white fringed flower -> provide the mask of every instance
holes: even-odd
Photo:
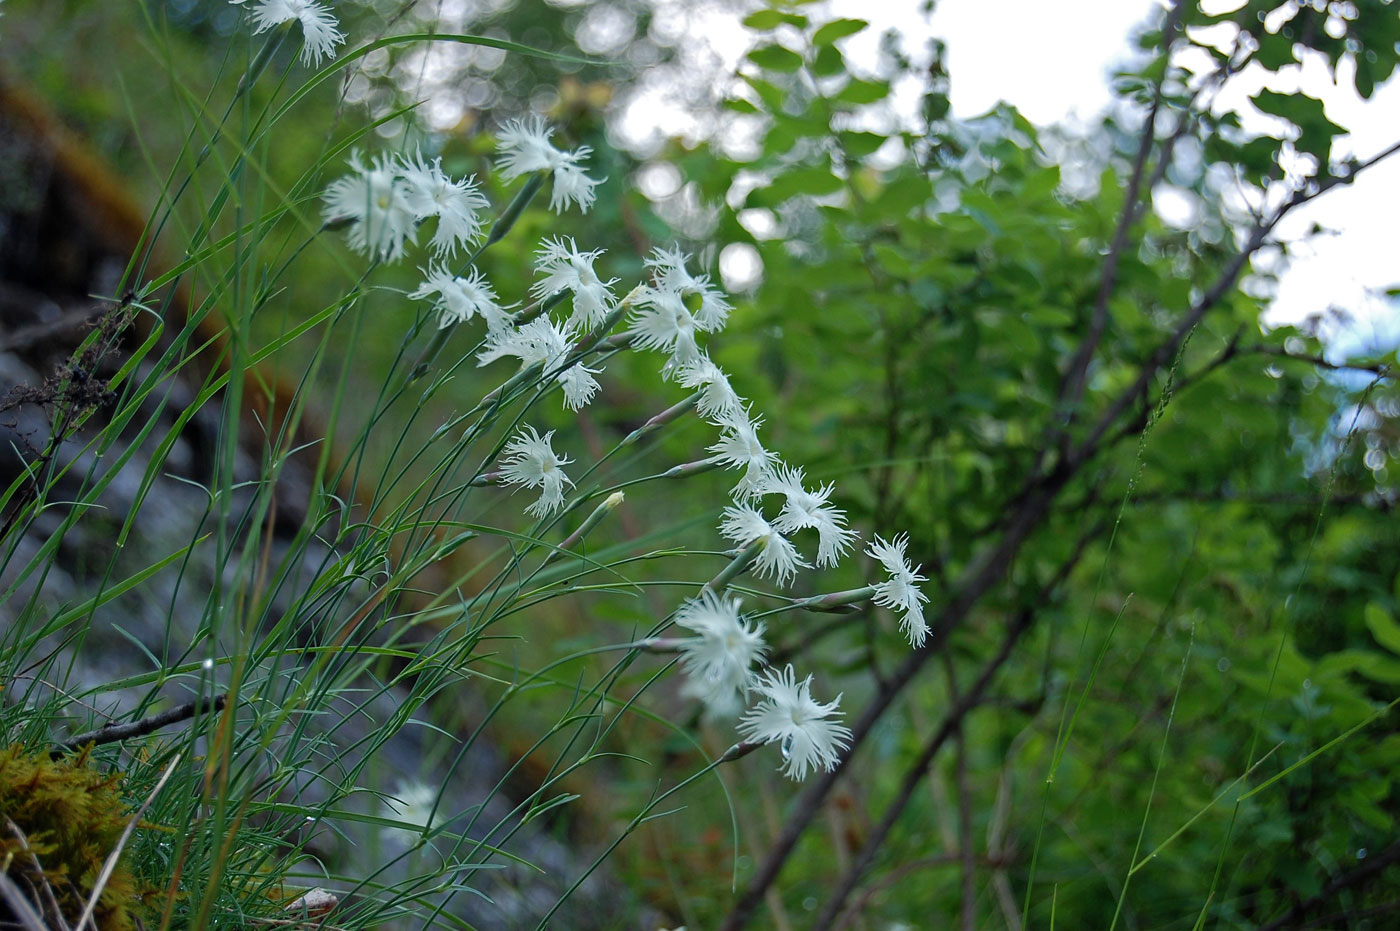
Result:
[[[255,34],[293,20],[299,21],[303,30],[304,42],[300,57],[303,64],[314,64],[318,66],[323,58],[333,55],[335,47],[345,42],[345,36],[338,30],[338,21],[327,6],[314,0],[260,0],[252,10]],[[229,0],[235,5],[242,5],[246,0]]]
[[[573,484],[561,468],[572,459],[557,456],[552,449],[551,442],[554,430],[540,436],[531,426],[527,425],[504,447],[500,470],[502,481],[507,484],[541,489],[541,497],[525,509],[528,515],[544,518],[563,505],[565,484]]]
[[[407,186],[406,201],[418,221],[437,216],[438,226],[430,245],[438,257],[454,255],[459,247],[473,244],[483,236],[484,224],[477,212],[489,207],[489,201],[480,191],[474,177],[455,181],[442,170],[440,157],[426,163],[419,152],[413,159],[404,158],[400,160],[401,175]]]
[[[762,494],[777,493],[785,496],[784,506],[772,525],[786,535],[807,528],[816,529],[820,538],[816,564],[821,567],[834,567],[859,535],[847,526],[845,512],[826,503],[835,488],[830,482],[814,492],[806,490],[803,485],[804,475],[802,468],[778,465],[762,483],[758,491]]]
[[[742,548],[757,540],[763,540],[764,544],[754,562],[756,573],[760,578],[774,577],[776,584],[786,586],[795,576],[797,568],[810,566],[800,555],[793,544],[770,524],[760,512],[751,507],[750,506],[726,507],[723,512],[720,528],[721,535]]]
[[[545,277],[533,285],[530,293],[533,298],[540,299],[568,289],[573,295],[573,309],[572,322],[584,328],[602,323],[612,309],[615,299],[610,289],[616,278],[603,282],[593,269],[593,262],[604,250],[579,253],[574,239],[569,238],[567,248],[562,237],[558,239],[546,239],[538,253],[536,268]]]
[[[698,308],[694,312],[695,322],[699,329],[705,332],[714,332],[722,329],[732,308],[725,296],[712,285],[709,275],[692,276],[686,268],[686,262],[691,257],[683,253],[677,248],[669,251],[659,248],[654,249],[644,263],[653,270],[659,289],[676,293],[684,299],[698,298]]]
[[[866,552],[881,563],[890,575],[889,580],[874,584],[876,592],[872,600],[878,605],[898,609],[904,613],[899,623],[916,649],[924,644],[929,628],[923,616],[923,604],[928,600],[916,583],[927,581],[917,568],[912,567],[905,554],[908,538],[906,534],[887,542],[877,535],[867,548]]]
[[[702,352],[699,358],[680,367],[678,380],[682,386],[692,389],[699,389],[696,410],[699,415],[713,423],[730,420],[743,413],[743,399],[733,389],[726,374]]]
[[[408,202],[408,185],[398,175],[392,160],[382,156],[375,158],[368,169],[361,161],[358,153],[353,153],[349,161],[354,173],[336,179],[329,184],[324,194],[323,218],[328,222],[350,220],[351,224],[347,239],[352,249],[392,263],[402,256],[404,244],[413,241],[416,217]]]
[[[832,771],[840,758],[840,751],[849,746],[852,733],[850,729],[830,719],[839,714],[840,695],[827,705],[816,701],[810,695],[811,675],[799,683],[790,664],[782,671],[767,670],[753,688],[763,696],[762,701],[743,716],[738,730],[746,740],[766,743],[779,741],[785,762],[783,768],[785,775],[797,780],[803,780],[809,770]]]
[[[399,822],[403,827],[385,827],[381,829],[383,837],[386,841],[410,846],[418,841],[424,830],[431,826],[431,818],[438,794],[437,790],[430,786],[416,782],[401,782],[396,789],[393,797],[387,797],[381,800],[381,817]]]
[[[668,352],[669,358],[661,370],[662,378],[669,379],[678,367],[700,361],[701,353],[696,340],[697,323],[678,292],[647,288],[637,303],[640,309],[632,316],[627,334],[635,346]]]
[[[565,361],[576,339],[573,327],[569,323],[560,329],[546,314],[517,328],[508,327],[488,332],[486,347],[478,355],[478,364],[483,366],[504,356],[513,356],[520,359],[523,367],[543,362],[545,375],[551,373]],[[602,370],[587,368],[580,362],[554,373],[554,378],[564,388],[565,404],[570,410],[577,411],[590,402],[599,388],[599,384],[593,376]]]
[[[723,464],[727,468],[742,468],[746,471],[732,492],[736,501],[740,502],[754,498],[762,484],[771,474],[779,459],[777,452],[765,449],[758,438],[757,432],[762,423],[762,418],[751,419],[747,411],[738,409],[721,422],[722,433],[718,442],[707,449],[715,454],[710,460]]]
[[[560,214],[569,202],[576,203],[585,214],[595,201],[594,188],[607,179],[593,180],[586,175],[579,163],[591,154],[591,147],[581,146],[571,152],[556,149],[549,141],[553,131],[540,116],[533,116],[525,120],[511,120],[504,125],[498,135],[502,177],[508,181],[530,172],[547,170],[552,173],[551,209]]]
[[[510,328],[513,317],[511,311],[501,306],[493,289],[478,269],[472,269],[468,278],[456,277],[441,263],[422,270],[426,277],[418,289],[408,295],[414,299],[425,299],[437,294],[434,307],[439,313],[439,329],[480,316],[485,320],[489,333]]]
[[[713,716],[729,716],[740,710],[753,678],[752,663],[761,661],[766,651],[763,624],[752,624],[739,615],[740,600],[733,598],[724,598],[706,588],[698,599],[688,599],[676,612],[675,623],[699,634],[687,641],[681,652],[680,663],[689,678],[682,691],[688,696],[701,699]]]

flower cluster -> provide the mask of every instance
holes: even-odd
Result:
[[[575,412],[589,403],[600,387],[594,376],[601,370],[586,367],[581,361],[567,364],[578,334],[570,321],[557,326],[549,316],[544,315],[518,327],[505,327],[488,333],[485,347],[478,355],[478,363],[483,366],[505,356],[520,358],[522,369],[542,363],[544,376],[553,378],[563,389],[566,407]]]
[[[706,458],[687,467],[732,469],[741,472],[717,529],[737,550],[729,572],[749,570],[786,588],[804,567],[834,567],[854,549],[858,535],[833,501],[833,483],[809,483],[805,469],[787,463],[759,437],[763,420],[706,351],[703,340],[724,329],[733,307],[707,275],[690,272],[690,257],[678,248],[656,249],[644,260],[649,278],[619,300],[614,288],[618,281],[598,273],[604,251],[581,249],[573,237],[546,237],[538,248],[529,306],[505,305],[477,267],[455,272],[444,262],[461,247],[481,241],[485,227],[478,212],[488,205],[472,179],[454,180],[434,161],[417,156],[374,159],[367,167],[353,156],[354,173],[331,184],[325,195],[327,220],[349,220],[349,245],[384,261],[398,259],[424,219],[438,219],[431,247],[437,259],[422,270],[426,280],[408,296],[433,301],[440,329],[482,318],[487,331],[475,357],[482,367],[509,356],[543,383],[561,387],[566,408],[577,412],[598,394],[600,368],[586,365],[603,346],[664,353],[660,375],[692,392],[692,398],[647,421],[648,430],[692,408],[718,432]],[[738,727],[746,742],[780,744],[786,774],[800,780],[811,770],[834,768],[852,733],[840,723],[839,698],[825,704],[811,697],[811,675],[799,681],[792,667],[762,669],[767,652],[764,626],[740,615],[740,600],[723,596],[724,585],[709,585],[678,608],[671,621],[691,635],[674,642],[686,680],[683,693],[703,702],[711,716],[741,716]],[[550,142],[552,132],[542,119],[508,122],[499,134],[501,175],[508,180],[533,171],[552,174],[554,210],[572,202],[587,211],[597,184],[579,166],[590,150],[559,151]],[[572,460],[553,451],[553,434],[524,426],[504,445],[494,478],[503,484],[540,491],[525,513],[543,519],[560,512],[572,482],[563,470]],[[915,648],[926,643],[924,576],[908,561],[906,535],[888,542],[877,535],[864,551],[885,568],[888,579],[838,596],[846,601],[865,600],[900,612],[900,627]],[[796,541],[807,530],[815,533],[815,554],[806,557]],[[624,333],[608,338],[608,331],[628,314]]]
[[[723,328],[731,308],[724,296],[712,286],[708,275],[692,276],[686,269],[687,256],[678,250],[670,251],[657,248],[644,264],[653,269],[656,287],[645,287],[637,303],[640,308],[630,322],[629,336],[635,346],[668,352],[669,357],[662,370],[662,377],[668,379],[685,369],[708,361],[697,345],[697,332],[711,333]]]

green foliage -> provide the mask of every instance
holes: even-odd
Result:
[[[1238,250],[1221,232],[1250,224],[1228,210],[1203,169],[1169,167],[1164,129],[1140,169],[1133,165],[1142,112],[1114,111],[1096,133],[1110,142],[1095,194],[1069,193],[1054,156],[1072,139],[1034,126],[1005,105],[973,120],[947,121],[946,85],[925,79],[924,124],[876,133],[851,131],[847,113],[895,125],[882,103],[892,82],[939,74],[939,65],[854,77],[830,40],[856,25],[808,21],[776,65],[745,73],[740,111],[762,120],[760,153],[750,161],[688,157],[684,164],[709,196],[767,214],[760,225],[741,212],[720,214],[720,236],[755,247],[763,265],[763,285],[735,319],[748,333],[782,333],[783,353],[746,357],[731,347],[723,363],[759,367],[770,384],[758,407],[787,410],[781,439],[799,461],[861,461],[840,488],[876,526],[906,526],[943,606],[967,596],[968,580],[1014,525],[1041,477],[1094,446],[1007,569],[1007,581],[986,591],[887,723],[841,804],[854,809],[855,840],[833,859],[829,838],[800,843],[778,881],[784,903],[825,902],[878,818],[950,701],[986,668],[1019,611],[1032,618],[984,704],[961,719],[962,742],[933,767],[934,792],[916,791],[850,901],[871,919],[919,924],[966,909],[957,863],[959,844],[973,845],[977,925],[1033,924],[1072,927],[1191,927],[1202,914],[1225,927],[1256,927],[1311,899],[1382,851],[1390,864],[1400,806],[1391,775],[1396,744],[1394,582],[1400,572],[1387,473],[1356,468],[1363,444],[1394,455],[1394,381],[1373,384],[1367,407],[1383,425],[1369,441],[1336,417],[1347,396],[1291,358],[1321,355],[1316,332],[1258,327],[1269,273],[1245,265],[1249,295],[1230,269]],[[1344,131],[1312,97],[1261,91],[1254,104],[1291,125],[1285,139],[1245,137],[1232,116],[1198,108],[1177,67],[1166,68],[1160,31],[1142,36],[1153,57],[1119,79],[1120,90],[1146,108],[1159,91],[1184,136],[1199,141],[1208,161],[1286,196],[1313,196],[1348,172],[1331,147]],[[868,620],[825,626],[822,641],[787,645],[799,655],[823,655],[875,690],[903,657],[896,630]],[[1326,50],[1335,66],[1343,52],[1308,5],[1283,29],[1260,22],[1274,4],[1251,4],[1229,18],[1249,31],[1242,53],[1271,68],[1278,42]],[[1125,248],[1113,246],[1134,174],[1171,178],[1194,195],[1201,214],[1188,230],[1167,226],[1151,209],[1135,209]],[[1391,73],[1396,9],[1373,37],[1356,28],[1383,5],[1328,5],[1346,21],[1348,57]],[[1081,396],[1067,407],[1064,381],[1091,324],[1110,252],[1116,263]],[[1386,904],[1385,882],[1372,881],[1346,902],[1356,915]],[[1220,297],[1185,331],[1181,324],[1221,279]],[[1132,402],[1107,421],[1101,446],[1090,431],[1121,396]],[[1282,187],[1300,152],[1315,163]],[[961,834],[957,804],[967,807],[970,833]],[[1184,23],[1206,23],[1188,4]]]
[[[1241,190],[1256,203],[1302,204],[1363,170],[1320,100],[1263,89],[1252,105],[1279,121],[1273,135],[1251,136],[1203,90],[1254,63],[1277,74],[1316,50],[1365,97],[1395,71],[1400,20],[1394,3],[1252,3],[1218,16],[1184,3],[1179,30],[1158,22],[1138,39],[1144,57],[1115,78],[1120,104],[1084,135],[1034,125],[1006,104],[972,119],[951,120],[942,46],[917,64],[886,48],[877,71],[854,73],[842,42],[870,27],[788,3],[748,14],[753,40],[727,111],[758,129],[752,156],[709,145],[665,150],[692,195],[715,208],[714,245],[753,250],[763,277],[708,348],[752,400],[775,449],[837,488],[835,500],[864,532],[910,532],[910,553],[928,577],[933,646],[916,654],[892,616],[876,609],[776,619],[803,598],[870,581],[869,563],[802,579],[790,594],[740,585],[746,603],[767,614],[772,657],[814,668],[852,720],[905,680],[818,808],[808,808],[757,754],[712,770],[734,733],[660,687],[666,667],[632,648],[723,563],[709,528],[732,475],[645,485],[665,465],[701,459],[713,433],[683,417],[641,445],[622,438],[685,394],[675,383],[632,388],[656,360],[618,351],[607,358],[607,406],[573,417],[516,382],[502,405],[483,404],[477,334],[433,331],[429,312],[407,301],[413,269],[374,269],[372,281],[320,231],[316,193],[354,145],[380,145],[364,123],[322,125],[341,110],[329,80],[285,107],[261,84],[239,97],[236,71],[215,77],[217,92],[246,105],[170,222],[218,241],[181,268],[209,293],[194,313],[218,320],[234,369],[269,360],[296,374],[292,418],[324,416],[332,431],[309,480],[313,503],[289,548],[304,555],[329,538],[339,547],[302,588],[292,560],[256,545],[275,524],[274,476],[295,464],[296,435],[256,418],[269,443],[257,482],[218,469],[208,505],[224,529],[110,574],[99,594],[45,613],[30,605],[11,668],[57,633],[137,592],[204,545],[248,587],[231,593],[217,577],[197,635],[113,688],[205,687],[201,648],[232,678],[240,711],[200,772],[184,772],[151,815],[180,833],[179,920],[195,925],[277,901],[294,852],[318,854],[302,823],[336,824],[378,853],[380,832],[405,828],[373,803],[399,773],[371,760],[410,724],[431,735],[419,758],[455,779],[489,738],[510,758],[487,798],[510,786],[520,826],[556,828],[593,865],[607,858],[628,901],[705,928],[732,914],[784,825],[810,820],[755,923],[828,926],[848,906],[873,924],[1063,927],[1250,927],[1336,913],[1348,925],[1394,905],[1400,800],[1392,775],[1400,761],[1400,545],[1393,517],[1400,396],[1392,378],[1368,368],[1358,391],[1320,367],[1321,329],[1259,326],[1275,265],[1251,260],[1274,233],[1233,203]],[[512,231],[524,243],[560,233],[611,251],[609,273],[640,280],[646,247],[676,236],[627,182],[638,165],[608,147],[599,109],[583,89],[571,98],[544,60],[511,60],[488,77],[506,101],[484,123],[515,116],[538,82],[551,83],[568,144],[588,143],[610,184],[587,219],[525,208]],[[450,899],[508,860],[513,821],[483,829],[486,803],[465,803],[409,830],[412,846],[380,873],[335,876],[372,901],[344,923],[418,919],[420,900]],[[481,489],[506,432],[528,419],[600,454],[559,522],[521,528],[503,518],[517,502]],[[453,175],[478,174],[498,209],[519,189],[489,178],[494,139],[472,119],[428,139]],[[202,69],[196,23],[163,45],[177,103],[197,126],[214,122],[183,68]],[[525,295],[535,275],[529,250],[503,245],[473,259],[502,295]],[[565,563],[553,550],[607,492],[626,487],[628,504]],[[526,4],[500,15],[507,36],[563,49],[575,12],[535,23]],[[353,704],[365,718],[392,709],[346,758],[314,723]],[[193,407],[225,399],[221,436],[252,429],[231,381],[208,377]],[[1195,218],[1172,226],[1150,207],[1162,184],[1190,197]],[[132,420],[159,395],[160,377],[142,376],[116,414]],[[121,111],[107,90],[92,90],[74,108],[99,125]],[[386,92],[407,49],[388,42],[367,81]],[[1162,48],[1201,49],[1219,72],[1192,78]],[[206,141],[140,137],[187,168]],[[171,852],[138,836],[138,851],[171,878]],[[202,337],[189,325],[165,358],[182,359]],[[893,92],[912,85],[922,92],[912,123]],[[360,515],[337,495],[354,484],[370,490]],[[46,740],[48,723],[22,720],[10,732]],[[1237,48],[1206,37],[1205,26],[1234,26]],[[434,365],[423,383],[405,376],[420,356]],[[274,150],[260,128],[267,119],[285,131]]]

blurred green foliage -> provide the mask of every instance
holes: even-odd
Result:
[[[806,927],[865,843],[927,737],[997,652],[1016,616],[1030,619],[982,702],[964,718],[850,898],[870,927],[946,925],[961,913],[976,927],[1060,927],[1250,928],[1304,914],[1336,926],[1384,928],[1394,921],[1400,737],[1393,708],[1400,682],[1400,541],[1394,520],[1397,393],[1392,379],[1366,379],[1354,390],[1307,360],[1323,353],[1316,331],[1258,325],[1271,277],[1263,264],[1231,274],[1248,222],[1213,172],[1257,192],[1327,185],[1356,169],[1318,100],[1262,90],[1254,104],[1294,127],[1275,138],[1244,133],[1235,114],[1211,112],[1151,29],[1141,37],[1142,58],[1117,77],[1121,103],[1093,132],[1097,163],[1066,130],[1037,128],[1007,105],[972,120],[951,120],[940,46],[917,61],[891,50],[878,73],[853,73],[842,44],[866,25],[789,2],[747,16],[752,45],[725,111],[757,139],[742,157],[722,143],[673,144],[641,163],[608,143],[606,99],[665,49],[628,59],[629,41],[605,56],[632,64],[563,74],[557,64],[513,55],[468,72],[493,88],[451,128],[418,117],[386,141],[367,133],[363,148],[422,142],[453,172],[487,175],[491,127],[531,106],[551,111],[568,143],[594,146],[593,172],[610,178],[586,219],[527,213],[521,233],[562,232],[610,253],[609,274],[637,280],[646,249],[677,239],[635,181],[651,165],[672,164],[696,202],[714,206],[712,233],[686,247],[758,258],[762,273],[711,352],[765,417],[774,448],[826,481],[861,528],[911,534],[911,553],[928,574],[933,619],[1021,509],[1027,483],[1054,470],[1145,370],[1146,390],[1119,412],[1012,558],[867,741],[776,884],[786,926]],[[76,61],[49,50],[106,35],[102,55],[171,55],[188,74],[236,81],[218,56],[246,53],[220,3],[102,4],[10,2],[4,29],[28,76],[98,148],[129,169],[175,145],[145,108],[194,104],[168,88],[109,81],[101,55]],[[691,808],[649,826],[613,861],[633,891],[694,927],[714,927],[750,878],[797,796],[763,757],[741,760],[728,799],[703,785],[686,798]],[[1253,0],[1231,14],[1205,15],[1186,3],[1183,25],[1236,24],[1242,38],[1233,53],[1185,33],[1226,74],[1250,62],[1280,72],[1313,48],[1367,97],[1394,71],[1400,11],[1381,0],[1305,4],[1283,23],[1274,3]],[[814,669],[854,717],[909,651],[891,618],[868,613],[772,625],[774,653]],[[355,109],[329,81],[308,104],[304,136],[281,136],[266,162],[288,188],[318,153],[414,96],[401,82],[405,50],[374,66]],[[1115,247],[1144,115],[1155,100],[1164,117],[1141,171],[1160,182],[1174,153],[1200,152],[1171,169],[1171,182],[1193,196],[1198,220],[1180,229],[1146,208]],[[353,350],[374,370],[401,348],[414,272],[407,265],[381,278]],[[663,763],[591,770],[621,800],[647,791],[659,774],[693,772],[699,757],[663,729],[640,721],[619,730],[619,746],[648,739],[667,753]],[[484,28],[535,47],[564,51],[587,10],[521,2],[486,20]],[[610,364],[609,403],[584,414],[585,429],[621,434],[680,397],[641,397],[628,387],[652,360],[617,357]],[[290,326],[328,280],[353,275],[330,240],[265,324]],[[1117,267],[1081,396],[1067,404],[1063,384],[1092,325],[1108,254]],[[393,16],[429,17],[433,4],[378,4],[346,16],[358,33],[420,31]],[[529,254],[491,251],[483,269],[502,295],[523,293],[533,276]],[[1218,280],[1226,286],[1162,365],[1154,357]],[[702,431],[679,429],[655,447],[676,461],[699,458]],[[621,803],[600,805],[570,829],[590,840]],[[920,87],[916,119],[894,117],[893,88]],[[698,519],[684,504],[646,499],[661,522]],[[173,37],[153,52],[137,20],[144,16]],[[839,577],[804,578],[795,595],[839,588]],[[1092,190],[1066,191],[1064,170],[1095,174]],[[626,629],[636,616],[602,604],[598,620]],[[699,725],[716,753],[732,740],[725,726]],[[649,8],[616,2],[644,35]],[[733,863],[727,803],[735,806],[740,860]],[[319,185],[309,185],[302,206],[314,218]]]

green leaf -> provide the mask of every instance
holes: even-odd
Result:
[[[844,187],[844,182],[824,166],[808,166],[787,171],[775,177],[768,186],[757,188],[749,194],[745,205],[751,207],[774,207],[796,195],[822,196],[835,193]]]
[[[865,21],[857,19],[836,19],[820,27],[812,37],[813,46],[827,46],[842,38],[858,33],[866,28],[869,24]]]
[[[835,95],[834,99],[843,102],[855,104],[868,104],[881,100],[889,94],[889,84],[885,82],[871,82],[853,78],[844,88]]]
[[[773,71],[786,72],[794,71],[801,67],[803,61],[802,57],[795,52],[780,45],[772,44],[757,48],[749,52],[747,57],[762,68]]]
[[[1358,94],[1364,99],[1369,100],[1375,91],[1375,77],[1370,63],[1363,56],[1356,59],[1356,68],[1355,83]]]
[[[1295,144],[1300,151],[1315,155],[1325,164],[1332,137],[1348,132],[1345,128],[1327,119],[1322,101],[1304,94],[1285,94],[1263,89],[1250,100],[1264,113],[1282,118],[1296,125],[1300,132]]]
[[[807,18],[798,14],[787,13],[770,9],[763,9],[750,14],[741,22],[745,27],[760,32],[773,30],[784,24],[792,25],[803,30],[808,24]]]
[[[826,77],[838,74],[845,70],[845,60],[839,49],[832,45],[826,45],[818,48],[811,66],[812,73],[820,77]]]
[[[1393,653],[1400,654],[1400,624],[1376,602],[1369,602],[1364,610],[1364,620],[1368,628],[1377,642]]]
[[[773,83],[759,78],[745,76],[743,78],[756,92],[769,112],[777,113],[781,111],[784,100],[784,92]]]
[[[853,158],[862,158],[873,153],[883,145],[887,137],[878,133],[859,131],[841,131],[838,136],[845,151]]]
[[[1260,42],[1260,46],[1255,56],[1256,60],[1265,68],[1271,71],[1276,71],[1295,62],[1293,51],[1294,44],[1292,40],[1281,33],[1266,34],[1257,37]]]

